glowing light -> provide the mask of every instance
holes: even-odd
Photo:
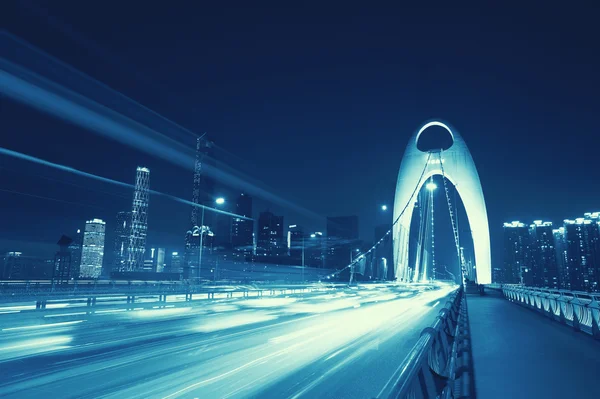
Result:
[[[433,121],[424,125],[419,131],[416,136],[415,142],[415,146],[416,145],[421,134],[428,128],[432,126],[438,126],[446,129],[451,136],[453,141],[455,140],[454,134],[453,133],[449,127],[443,123],[438,121]]]
[[[436,190],[437,186],[435,183],[431,182],[426,184],[426,189],[430,191]]]
[[[178,252],[172,252],[172,256],[178,256]]]
[[[384,212],[385,211],[388,209],[387,205],[382,205],[381,208]]]
[[[315,235],[314,233],[310,235],[311,238],[315,238],[316,237],[316,233]]]
[[[221,205],[225,203],[225,199],[221,197],[220,197],[215,200],[215,202],[216,204]]]
[[[239,313],[223,316],[219,315],[211,318],[206,318],[204,323],[196,328],[194,329],[197,331],[206,333],[228,329],[245,325],[263,322],[277,319],[277,316],[267,313],[251,312],[245,313]]]
[[[515,228],[526,227],[525,224],[518,221],[511,221],[513,222],[503,224],[503,227],[508,228]]]
[[[0,347],[0,351],[16,350],[35,347],[46,347],[44,348],[49,349],[48,347],[52,345],[59,345],[66,344],[72,341],[72,338],[69,336],[59,336],[57,337],[45,338],[29,340],[23,342],[17,345],[11,346],[6,346]]]
[[[85,321],[86,320],[80,320],[76,321],[65,322],[49,324],[34,325],[17,327],[7,328],[2,329],[2,331],[12,331],[23,330],[40,329],[56,327],[59,327],[71,325],[78,324]]]

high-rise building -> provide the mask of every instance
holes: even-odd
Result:
[[[71,243],[68,247],[71,253],[71,274],[70,279],[77,279],[80,273],[81,256],[83,241],[83,234],[81,230],[77,229],[76,233],[72,237],[73,241]]]
[[[305,266],[322,268],[324,267],[325,259],[326,240],[322,232],[315,232],[305,236],[304,240],[305,254]]]
[[[283,216],[277,216],[269,211],[260,212],[258,224],[257,255],[268,256],[280,256],[285,255],[286,250],[284,242],[283,225]]]
[[[165,267],[165,248],[151,248],[150,250],[149,257],[145,260],[144,271],[148,272],[159,273],[164,271]]]
[[[71,252],[69,248],[73,241],[69,236],[62,235],[57,244],[59,247],[59,251],[55,255],[54,262],[54,266],[52,278],[53,282],[62,283],[68,282],[71,278],[72,274],[72,257]]]
[[[559,288],[558,267],[556,259],[556,255],[552,223],[537,220],[530,225],[531,243],[531,254],[532,252],[531,266],[533,286],[549,288]]]
[[[83,240],[81,263],[80,270],[80,278],[97,278],[101,275],[104,253],[105,233],[106,223],[100,219],[93,219],[86,222]]]
[[[177,252],[172,252],[171,255],[171,259],[169,268],[169,272],[172,273],[182,273],[182,262],[181,255]]]
[[[327,255],[326,262],[327,268],[335,268],[340,269],[349,265],[352,260],[353,254],[360,245],[358,238],[358,216],[342,216],[340,217],[327,217]]]
[[[120,271],[127,271],[128,251],[131,234],[131,221],[132,213],[123,211],[117,213],[116,222],[114,246],[114,263],[113,270]]]
[[[0,277],[6,280],[23,280],[46,279],[50,279],[52,276],[54,265],[53,260],[41,258],[42,257],[30,256],[25,255],[21,252],[11,251],[4,254],[3,267],[1,270]]]
[[[231,235],[232,245],[234,251],[243,253],[245,255],[249,255],[252,253],[253,241],[253,233],[254,227],[253,220],[244,219],[235,216],[232,221]],[[234,212],[235,214],[249,218],[252,218],[252,197],[242,192],[237,199]]]
[[[128,249],[128,254],[127,271],[138,271],[142,269],[144,265],[144,257],[146,246],[147,229],[149,198],[149,186],[150,170],[145,167],[137,167],[131,217],[131,231]]]
[[[582,218],[578,218],[574,220],[565,220],[564,223],[568,273],[569,281],[571,290],[582,291],[598,291],[600,287],[600,234],[598,221],[592,217],[591,213]]]
[[[559,284],[559,288],[564,289],[570,289],[570,279],[568,267],[568,259],[566,247],[565,228],[561,227],[557,229],[553,229],[553,233],[555,249],[555,255],[557,263],[558,274]]]
[[[533,274],[530,267],[531,263],[530,236],[527,226],[519,221],[514,221],[511,223],[504,223],[504,274],[502,283],[508,283],[512,284],[523,283],[527,285],[532,285],[533,279]]]
[[[287,233],[287,255],[291,257],[294,264],[300,265],[305,264],[305,259],[303,259],[305,256],[305,238],[304,231],[302,227],[297,225],[289,225]]]

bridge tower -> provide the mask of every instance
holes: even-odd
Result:
[[[475,256],[477,282],[481,284],[491,284],[491,256],[489,230],[487,214],[481,183],[474,163],[466,144],[458,132],[445,123],[434,120],[425,124],[413,134],[405,150],[400,167],[397,182],[394,205],[393,245],[394,267],[396,279],[404,281],[419,281],[419,270],[411,271],[409,263],[409,235],[414,203],[418,193],[429,178],[435,175],[441,175],[453,183],[464,205],[472,234]],[[433,126],[443,127],[451,136],[453,143],[449,148],[440,152],[421,151],[416,147],[422,132]]]

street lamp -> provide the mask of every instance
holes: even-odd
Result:
[[[215,264],[213,280],[216,284],[216,279],[218,272],[218,254],[215,259]],[[217,206],[222,205],[224,205],[226,201],[223,197],[220,197],[216,198],[215,203]],[[213,232],[217,230],[217,220],[219,215],[217,212],[215,215],[214,225],[215,224]],[[212,243],[211,245],[211,254],[212,252]],[[214,238],[213,241],[214,243]]]
[[[435,245],[434,214],[434,190],[438,187],[433,181],[433,175],[428,182],[425,187],[429,191],[430,201],[431,228],[431,258],[432,274],[434,279],[436,278],[436,274],[435,251]]]
[[[436,190],[437,186],[435,183],[431,182],[430,182],[426,184],[426,189],[430,191]]]
[[[200,231],[199,254],[198,277],[198,282],[201,283],[201,268],[202,264],[203,244],[203,238],[205,230],[204,224],[205,208],[206,207],[202,206],[201,222]],[[223,197],[219,197],[214,201],[218,205],[222,205],[225,203],[225,199]],[[215,223],[216,221],[216,215],[215,217]]]

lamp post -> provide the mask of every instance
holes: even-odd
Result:
[[[218,255],[215,259],[215,264],[213,280],[216,284],[216,279],[218,272]],[[215,201],[216,206],[223,205],[224,205],[226,201],[223,197],[218,197]],[[218,213],[216,213],[215,216],[215,232],[217,229],[217,225]]]
[[[205,208],[203,205],[202,209],[201,218],[200,234],[199,245],[199,254],[198,277],[198,283],[202,282],[201,281],[202,253],[203,255],[203,237],[205,232],[204,221],[205,212]],[[225,198],[220,197],[215,200],[215,205],[221,205],[225,203]]]
[[[435,252],[435,246],[434,235],[435,237],[434,228],[434,197],[433,193],[437,186],[433,181],[433,176],[431,176],[429,183],[426,184],[426,189],[429,191],[430,195],[431,222],[431,230],[432,234],[431,239],[431,254],[432,276],[434,280],[436,277]]]

